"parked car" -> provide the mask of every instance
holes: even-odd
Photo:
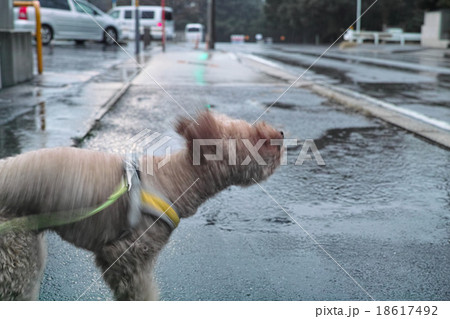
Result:
[[[185,25],[185,38],[187,42],[191,42],[196,43],[205,41],[204,40],[204,28],[202,24],[194,23],[190,23]]]
[[[163,11],[161,6],[139,6],[140,18],[140,35],[142,36],[144,32],[144,27],[149,27],[152,38],[158,40],[162,39],[162,15]],[[125,39],[135,39],[135,21],[134,17],[135,13],[135,6],[117,6],[109,11],[108,14],[117,21]],[[175,35],[174,26],[173,11],[171,7],[165,7],[165,31],[166,39],[173,39]]]
[[[93,5],[83,0],[40,0],[41,11],[42,39],[43,44],[48,44],[54,39],[74,40],[78,43],[82,43],[87,40],[103,41],[108,44],[112,44],[121,39],[121,33],[119,28],[114,19]],[[15,29],[20,30],[35,32],[35,13],[33,7],[16,7],[14,11],[15,20]]]

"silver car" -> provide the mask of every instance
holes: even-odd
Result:
[[[78,43],[82,43],[87,40],[103,41],[109,45],[120,40],[121,36],[120,29],[117,25],[114,19],[109,16],[93,5],[83,0],[40,0],[41,11],[42,39],[43,44],[48,44],[54,39],[74,40]],[[15,29],[20,30],[35,32],[35,13],[33,7],[17,7],[14,9],[15,21]]]

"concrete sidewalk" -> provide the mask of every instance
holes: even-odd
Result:
[[[65,43],[44,48],[44,74],[36,75],[32,81],[0,90],[0,158],[13,155],[40,148],[76,145],[91,129],[95,123],[125,89],[140,70],[135,61],[131,59],[120,49],[116,47],[108,47],[95,43],[89,43],[83,46],[76,46]],[[147,50],[141,56],[141,63],[145,63],[150,58],[151,50]]]

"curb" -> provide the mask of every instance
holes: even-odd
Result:
[[[131,85],[133,80],[141,71],[136,71],[124,85],[111,97],[101,106],[94,116],[94,119],[92,120],[88,130],[81,136],[72,138],[72,142],[71,147],[79,147],[81,144],[98,124],[100,121],[111,109],[118,101],[127,91]]]
[[[333,101],[337,102],[342,105],[364,113],[381,119],[385,121],[415,134],[430,141],[446,148],[450,149],[450,132],[439,128],[434,125],[421,121],[405,115],[393,110],[385,108],[387,103],[361,94],[354,95],[351,91],[338,88],[331,86],[321,84],[312,84],[310,88],[312,91]]]
[[[72,138],[73,142],[71,146],[74,147],[79,147],[81,144],[89,135],[95,128],[101,120],[112,108],[128,90],[132,83],[135,78],[145,69],[146,65],[142,65],[143,67],[132,74],[128,80],[123,85],[120,89],[101,106],[94,116],[94,117],[89,128],[83,136],[77,137]],[[153,51],[153,48],[150,50]]]
[[[300,88],[305,88],[351,109],[362,113],[366,115],[376,117],[415,134],[444,148],[450,149],[450,126],[448,123],[421,116],[425,119],[423,121],[413,117],[421,115],[415,112],[402,109],[394,105],[357,92],[320,82],[302,78],[292,86]],[[246,54],[239,54],[241,59],[248,61],[252,64],[256,63],[259,70],[265,73],[292,83],[298,78],[283,70],[281,66],[275,64],[270,61],[265,62],[260,58],[255,59],[251,56]]]
[[[141,71],[136,71],[130,78],[127,82],[125,82],[123,86],[103,105],[100,108],[97,112],[94,117],[94,125],[100,121],[110,110],[127,91],[131,85],[131,84],[134,79],[140,72]]]

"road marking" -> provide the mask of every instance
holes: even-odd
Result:
[[[450,123],[432,118],[418,112],[411,110],[374,98],[367,95],[356,92],[346,89],[334,86],[331,86],[333,90],[342,92],[342,93],[353,96],[353,97],[363,99],[373,103],[387,109],[389,109],[399,113],[404,114],[408,116],[437,127],[441,129],[450,131]],[[320,81],[319,84],[326,86],[329,85]]]
[[[400,107],[363,94],[329,84],[322,81],[314,81],[305,77],[302,83],[295,87],[304,87],[341,105],[360,111],[364,112],[422,137],[447,148],[450,148],[450,124],[446,122],[429,117],[417,112]],[[281,67],[275,68],[266,68],[262,71],[274,76],[281,77],[289,82],[295,77]],[[245,57],[251,59],[251,56]]]

